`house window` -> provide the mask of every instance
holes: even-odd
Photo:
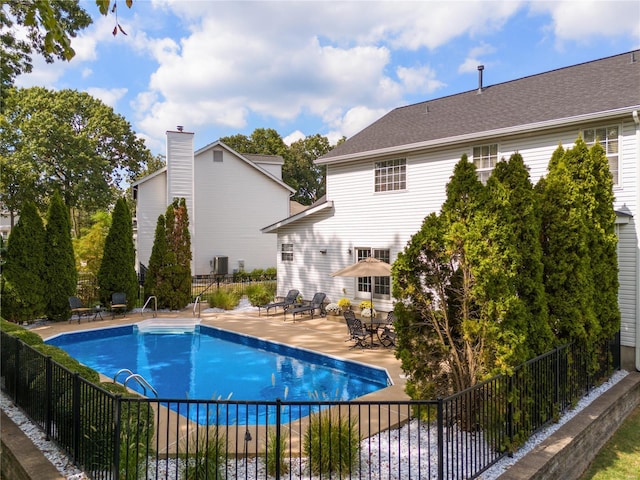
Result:
[[[284,262],[292,262],[293,260],[293,244],[291,243],[283,243],[281,246],[281,260]]]
[[[611,173],[614,185],[618,185],[619,177],[619,130],[618,126],[609,126],[607,127],[603,127],[588,129],[584,130],[583,135],[585,143],[590,147],[599,142],[604,149],[608,160],[610,172]]]
[[[373,280],[373,296],[374,298],[390,299],[390,279],[389,275],[384,277],[357,277],[357,291],[363,299],[369,299],[371,295],[371,280]],[[389,249],[357,248],[357,260],[359,261],[370,256],[388,263],[390,262],[390,253]]]
[[[387,161],[375,162],[375,192],[381,192],[406,189],[406,159],[397,159]]]
[[[498,144],[490,144],[488,145],[477,146],[473,147],[473,161],[477,171],[478,177],[482,183],[486,183],[491,173],[497,162],[498,154]]]

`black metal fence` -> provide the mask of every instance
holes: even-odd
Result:
[[[225,275],[201,275],[192,277],[191,288],[191,297],[193,301],[200,295],[206,294],[221,288],[230,288],[243,294],[249,286],[257,284],[269,284],[274,285],[276,281],[275,275],[260,273],[255,274],[242,272]],[[99,303],[99,289],[96,276],[91,273],[83,272],[78,274],[77,291],[77,296],[82,299],[84,305],[93,305]],[[142,307],[146,299],[144,291],[144,286],[140,282],[136,307]]]
[[[69,371],[16,338],[2,331],[0,367],[3,388],[16,404],[93,479],[328,479],[347,478],[370,479],[473,479],[521,445],[530,435],[558,418],[600,381],[608,377],[618,365],[613,365],[610,345],[603,345],[597,362],[585,351],[571,345],[561,347],[519,366],[511,376],[498,376],[447,398],[430,401],[349,402],[331,401],[311,401],[307,402],[156,399],[115,395]]]

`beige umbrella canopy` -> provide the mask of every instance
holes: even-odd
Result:
[[[390,276],[391,266],[390,264],[372,257],[366,257],[358,262],[341,269],[331,274],[332,277],[340,276],[357,277],[375,277]],[[373,307],[373,285],[370,280],[371,296],[371,304]]]
[[[330,274],[333,276],[366,277],[385,276],[390,276],[391,265],[390,264],[372,257],[367,257],[355,263]]]

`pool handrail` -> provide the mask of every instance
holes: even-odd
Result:
[[[196,307],[198,311],[197,315],[197,318],[200,318],[200,299],[201,295],[197,295],[195,301],[194,300],[193,312],[193,316],[196,316]]]
[[[144,313],[144,311],[147,306],[151,300],[152,299],[154,300],[154,304],[153,317],[155,318],[157,315],[157,297],[152,295],[147,299],[141,310],[141,317]]]
[[[123,384],[125,388],[129,380],[134,380],[142,387],[144,391],[144,395],[147,396],[147,388],[149,388],[154,394],[157,399],[159,397],[158,393],[154,388],[142,375],[133,373],[131,370],[125,368],[120,370],[114,375],[113,380],[115,384],[119,376],[123,373],[127,373],[128,375]]]

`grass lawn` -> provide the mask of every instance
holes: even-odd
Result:
[[[640,480],[640,406],[638,406],[628,417],[611,439],[604,445],[581,480]]]

